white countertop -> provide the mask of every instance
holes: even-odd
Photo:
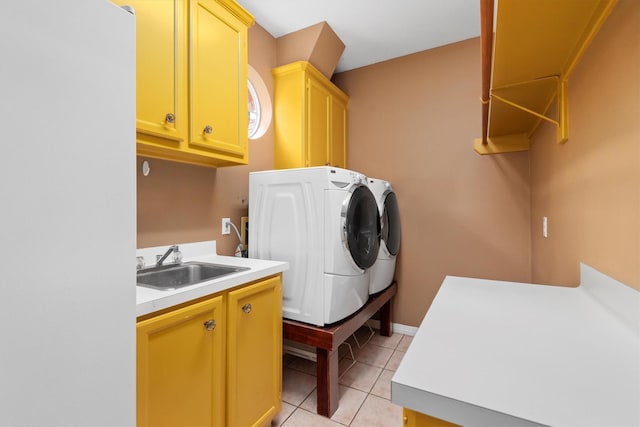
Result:
[[[288,262],[283,262],[217,255],[214,241],[183,244],[179,245],[183,262],[196,261],[244,267],[249,267],[249,270],[239,272],[197,284],[174,290],[158,290],[140,286],[136,286],[137,317],[151,313],[202,297],[224,291],[240,285],[280,273],[288,269]],[[145,257],[146,266],[152,266],[155,262],[155,255],[164,253],[169,246],[138,249],[136,255]],[[171,255],[166,261],[171,263]]]
[[[392,402],[410,409],[465,426],[532,425],[575,426],[640,426],[640,293],[583,264],[581,268],[581,285],[576,288],[559,287],[456,277],[446,278],[392,380]]]

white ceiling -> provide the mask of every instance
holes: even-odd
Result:
[[[467,39],[479,36],[480,30],[479,0],[236,0],[254,16],[258,24],[276,38],[320,22],[326,21],[346,46],[335,72],[344,71]]]

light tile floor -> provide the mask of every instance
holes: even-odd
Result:
[[[355,364],[346,346],[341,346],[339,366],[340,375],[339,406],[331,419],[318,415],[316,411],[316,365],[312,361],[287,354],[283,358],[283,371],[282,410],[272,422],[272,426],[295,427],[351,426],[384,427],[402,426],[402,408],[390,402],[390,385],[391,379],[413,337],[394,333],[391,337],[380,336],[378,330],[374,330],[375,334],[367,341],[370,335],[370,329],[364,325],[347,341],[353,349]]]

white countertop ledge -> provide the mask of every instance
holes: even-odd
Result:
[[[566,426],[640,426],[640,292],[581,263],[581,285],[574,288],[486,280],[447,276],[394,376],[391,383],[392,402],[407,408],[464,426],[522,426],[541,425]]]
[[[136,286],[136,292],[137,316],[145,315],[209,295],[225,291],[234,287],[280,273],[288,269],[288,263],[284,262],[217,255],[215,241],[179,244],[183,262],[195,261],[229,265],[241,267],[249,267],[249,270],[238,272],[208,281],[174,290],[158,290],[140,286]],[[161,246],[149,248],[138,249],[135,255],[144,257],[147,266],[153,266],[156,254],[163,254],[170,246]],[[171,262],[171,254],[166,261]]]

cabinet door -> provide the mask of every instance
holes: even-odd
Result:
[[[185,63],[181,47],[185,40],[185,12],[183,0],[114,0],[116,4],[133,6],[136,17],[136,45],[137,59],[136,70],[137,101],[136,126],[139,133],[167,139],[168,143],[185,140],[188,120],[186,110],[186,92],[180,92],[186,81],[186,76],[181,65]],[[162,144],[162,140],[153,139],[155,143]]]
[[[247,27],[214,0],[191,0],[190,63],[191,124],[190,141],[191,145],[235,158],[246,158],[247,151],[248,129],[247,102],[248,94],[247,84],[246,47]]]
[[[332,97],[331,116],[332,117],[331,124],[330,163],[333,166],[343,168],[347,168],[346,159],[346,105],[339,99],[335,97]]]
[[[303,73],[279,73],[277,68],[274,72],[274,92],[273,115],[273,124],[275,136],[274,147],[274,166],[277,169],[306,167],[306,128],[304,127],[306,111],[306,80]]]
[[[231,426],[242,426],[265,425],[280,411],[281,403],[282,349],[281,277],[274,277],[229,293],[228,312],[228,351],[227,424]]]
[[[406,427],[456,427],[457,425],[448,422],[437,418],[432,417],[428,415],[413,411],[407,408],[403,408],[403,422]]]
[[[307,136],[306,147],[307,155],[306,157],[308,167],[329,165],[329,145],[330,131],[329,133],[330,119],[329,110],[330,108],[331,96],[327,89],[310,77],[307,81],[307,96]]]
[[[201,426],[224,425],[224,352],[225,318],[223,308],[223,297],[219,296],[139,322],[137,328],[137,426]]]

